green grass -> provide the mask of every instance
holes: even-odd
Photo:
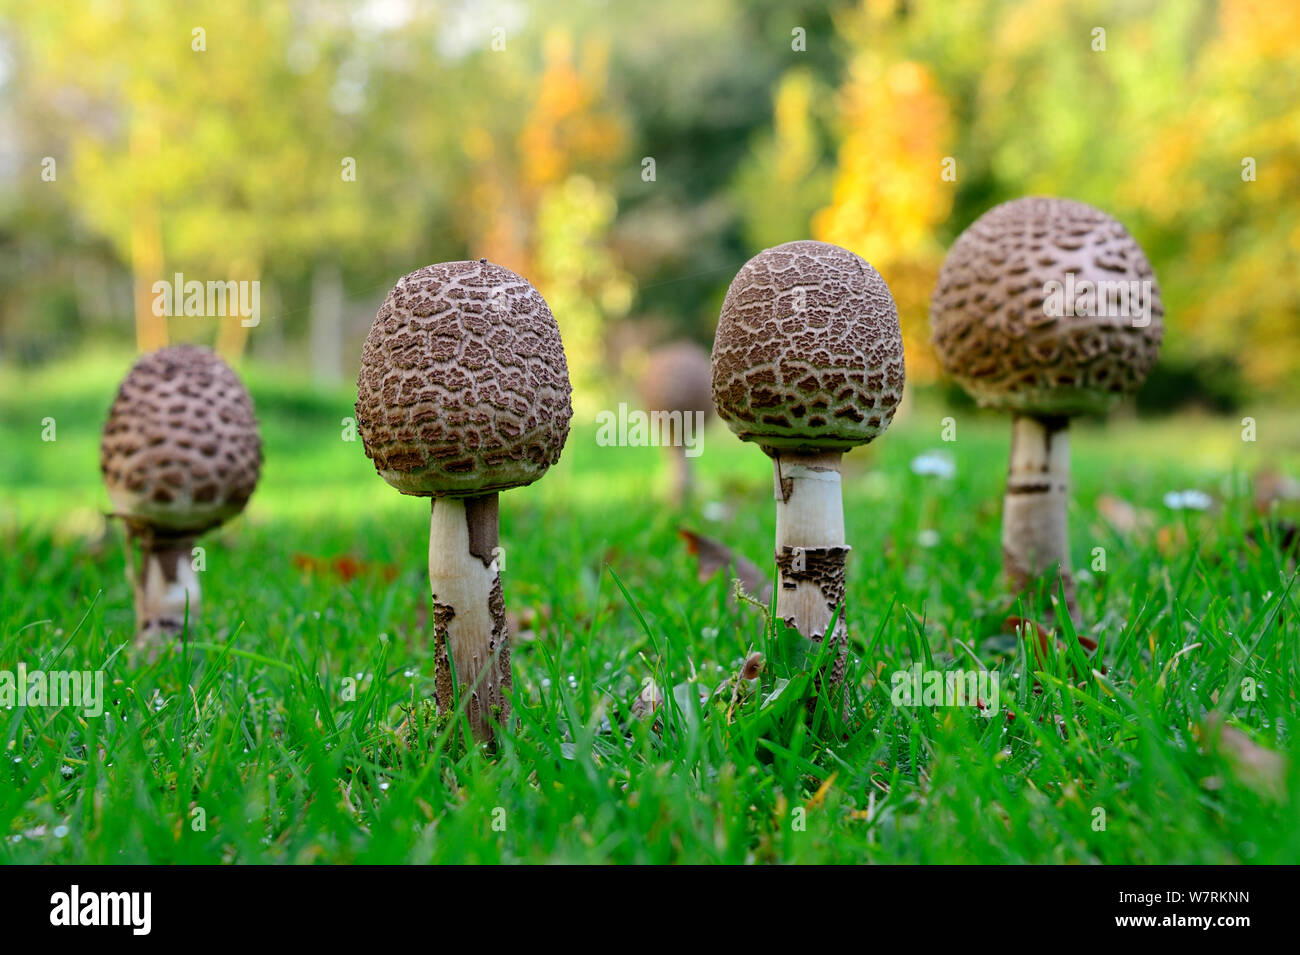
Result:
[[[0,862],[1291,862],[1300,857],[1297,595],[1291,566],[1250,506],[1247,475],[1267,462],[1297,471],[1295,415],[1258,413],[1259,442],[1242,443],[1239,422],[1201,417],[1078,427],[1073,440],[1072,553],[1081,569],[1104,547],[1107,566],[1079,585],[1086,632],[1101,643],[1100,660],[1084,660],[1066,637],[1041,661],[1002,622],[1015,609],[1000,580],[999,515],[1009,428],[1004,419],[917,402],[876,445],[847,457],[845,495],[850,544],[848,619],[854,656],[853,709],[844,727],[823,711],[811,722],[790,691],[763,705],[782,669],[760,609],[734,600],[722,574],[702,583],[675,529],[685,524],[769,566],[774,520],[768,460],[714,424],[701,459],[702,507],[679,515],[657,500],[667,480],[655,449],[598,448],[591,408],[579,413],[562,462],[538,484],[502,496],[505,595],[514,620],[515,718],[495,753],[463,750],[452,729],[421,728],[413,744],[396,732],[405,710],[432,693],[427,551],[428,503],[391,491],[339,425],[351,412],[351,390],[313,391],[258,368],[247,371],[267,441],[264,479],[245,516],[205,538],[204,610],[187,649],[148,663],[130,653],[132,614],[120,529],[99,516],[108,506],[97,472],[98,429],[126,360],[103,356],[42,373],[0,373],[0,669],[105,669],[109,710],[98,720],[65,709],[0,708]],[[973,709],[892,706],[889,675],[919,660],[941,669],[983,665],[1000,673],[1001,712],[990,720]],[[770,656],[762,690],[736,703],[697,705],[696,687],[681,686],[651,723],[628,714],[642,683],[718,685],[756,648]],[[1119,532],[1099,515],[1103,495],[1151,512],[1151,526]],[[1161,504],[1164,492],[1192,487],[1219,498],[1211,513],[1174,512]],[[912,473],[911,460],[932,448],[949,452],[957,469],[951,480]],[[1203,733],[1213,712],[1240,731],[1235,751]],[[361,562],[349,580],[327,568],[339,556]],[[939,440],[943,415],[956,417],[958,441]],[[1050,606],[1023,612],[1060,631]],[[40,440],[44,417],[55,418],[57,441]],[[1254,701],[1242,699],[1245,678],[1258,685]]]

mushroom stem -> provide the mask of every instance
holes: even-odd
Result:
[[[508,718],[509,706],[505,693],[511,686],[508,635],[498,563],[498,497],[496,493],[464,498],[438,497],[432,498],[429,563],[435,634],[435,691],[438,713],[452,713],[461,694],[470,694],[466,710],[475,739],[483,742],[493,739],[493,726]]]
[[[127,546],[129,558],[127,572],[133,587],[136,613],[136,647],[143,647],[159,638],[175,637],[185,629],[187,618],[191,629],[197,619],[200,601],[200,585],[192,564],[193,537],[162,537],[147,528],[128,530]],[[137,545],[141,555],[138,561],[135,556]]]
[[[773,450],[776,508],[776,557],[779,573],[776,614],[806,638],[820,642],[828,630],[832,616],[844,601],[846,545],[841,488],[842,451],[801,454]],[[847,660],[847,626],[841,614],[832,638],[837,647],[831,678],[832,685],[840,684]]]
[[[1045,417],[1018,414],[1013,417],[1013,432],[1008,480],[1004,504],[1002,540],[1005,572],[1013,589],[1022,593],[1044,574],[1052,574],[1051,584],[1054,592],[1058,576],[1064,585],[1069,613],[1077,618],[1074,582],[1070,567],[1068,544],[1067,504],[1069,481],[1069,418],[1061,416]]]
[[[685,452],[685,448],[679,444],[675,444],[665,449],[669,459],[672,484],[671,499],[674,506],[679,508],[688,504],[692,498],[694,487],[693,475],[691,463]]]

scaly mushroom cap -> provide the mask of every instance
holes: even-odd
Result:
[[[657,348],[650,353],[641,384],[642,398],[648,411],[674,411],[711,413],[713,406],[711,391],[711,366],[710,355],[704,348],[691,342],[675,342]]]
[[[572,415],[570,382],[559,329],[545,301],[529,282],[508,269],[481,260],[433,264],[402,277],[388,294],[365,341],[358,380],[357,421],[366,452],[383,478],[403,493],[422,496],[467,496],[531,484],[560,458]]]
[[[1062,199],[1033,197],[1009,201],[986,212],[958,238],[943,263],[931,302],[933,342],[943,367],[982,405],[1031,415],[1068,415],[1105,412],[1119,397],[1138,388],[1156,361],[1163,334],[1163,306],[1151,266],[1136,241],[1116,219],[1086,204]],[[1103,308],[1104,296],[1097,296],[1097,306],[1091,308],[1078,292],[1099,281],[1135,283],[1149,311],[1137,313],[1131,296],[1128,316],[1119,316],[1118,299]],[[1050,282],[1061,283],[1054,305],[1047,289]],[[1072,274],[1074,294],[1070,303],[1067,276]]]
[[[815,241],[794,241],[761,252],[744,265],[731,284],[723,304],[712,353],[712,393],[719,415],[741,439],[759,443],[766,450],[842,450],[869,443],[889,426],[905,386],[903,347],[896,307],[886,283],[869,263],[843,248]]]
[[[233,370],[214,352],[198,346],[180,345],[161,349],[138,358],[121,384],[104,427],[101,445],[101,470],[116,513],[133,522],[176,534],[198,534],[227,520],[243,510],[258,481],[262,459],[261,444],[251,398]]]

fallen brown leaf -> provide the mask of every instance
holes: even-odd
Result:
[[[290,561],[295,568],[317,576],[336,576],[345,582],[349,582],[359,576],[366,574],[374,574],[382,577],[389,582],[398,576],[398,569],[392,565],[362,561],[350,555],[337,555],[333,557],[322,557],[301,553],[294,553]]]
[[[706,582],[720,570],[730,567],[730,574],[739,579],[745,591],[765,603],[770,601],[772,594],[772,581],[758,566],[723,543],[685,528],[680,528],[678,534],[686,541],[689,552],[697,556],[698,562],[697,578],[701,583]]]

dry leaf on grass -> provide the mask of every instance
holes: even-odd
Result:
[[[696,555],[698,560],[698,578],[700,582],[706,582],[722,569],[730,567],[731,576],[738,578],[747,593],[765,603],[770,602],[772,594],[772,581],[758,566],[723,543],[682,527],[678,533],[686,541],[689,552]]]

